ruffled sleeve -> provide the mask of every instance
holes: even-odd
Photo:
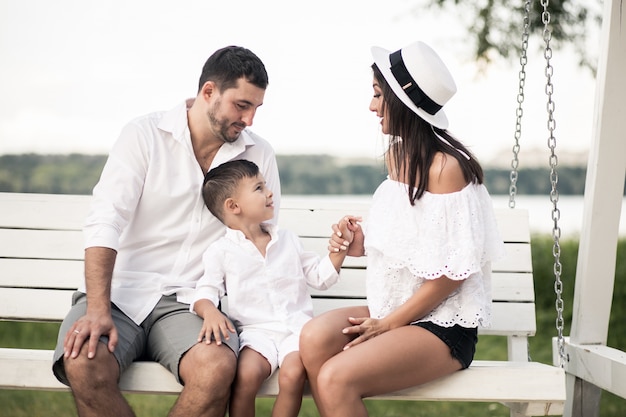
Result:
[[[413,275],[426,279],[434,279],[444,275],[451,279],[460,280],[480,271],[484,265],[500,258],[504,253],[502,241],[499,235],[490,197],[484,185],[470,184],[458,192],[447,194],[432,194],[427,192],[412,207],[409,202],[406,184],[386,179],[376,191],[368,220],[365,226],[366,250],[381,253],[390,268],[398,269],[406,267]]]

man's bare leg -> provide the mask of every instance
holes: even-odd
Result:
[[[225,345],[197,343],[183,357],[180,362],[179,369],[181,379],[184,383],[184,388],[168,416],[173,417],[186,417],[190,416],[221,417],[225,415],[229,399],[231,386],[235,376],[237,364],[237,359],[233,351]]]
[[[134,416],[134,413],[118,388],[119,372],[119,366],[114,356],[109,351],[106,345],[100,342],[97,348],[95,358],[87,359],[88,344],[83,344],[80,354],[75,358],[64,358],[65,371],[71,387],[79,416],[84,417],[121,417]]]

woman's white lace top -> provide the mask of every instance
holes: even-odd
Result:
[[[431,312],[415,321],[430,321],[441,326],[448,327],[458,324],[464,327],[489,326],[491,319],[491,262],[504,255],[504,247],[498,231],[491,199],[484,185],[470,184],[460,191],[448,194],[432,194],[427,192],[411,207],[406,184],[387,179],[376,189],[368,219],[364,224],[365,246],[368,258],[367,279],[367,297],[371,317],[383,318],[408,300],[426,280],[437,279],[443,275],[454,280],[464,280],[463,284]]]

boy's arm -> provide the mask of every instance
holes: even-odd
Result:
[[[222,341],[222,335],[227,341],[230,337],[229,332],[233,333],[236,331],[232,324],[222,312],[208,299],[198,299],[193,305],[193,309],[196,314],[204,319],[203,325],[198,337],[198,342],[202,342],[203,338],[206,344],[210,344],[213,338],[216,341],[217,345],[221,345]]]
[[[225,272],[220,262],[223,258],[222,252],[218,250],[217,246],[218,242],[214,242],[205,252],[202,258],[204,269],[203,275],[196,284],[193,300],[190,306],[190,311],[195,313],[204,320],[202,328],[198,336],[198,343],[204,339],[206,344],[210,344],[213,339],[219,346],[222,341],[222,336],[228,340],[229,338],[229,332],[236,332],[230,320],[216,307],[226,292],[224,277]]]
[[[330,252],[329,254],[329,258],[331,262],[335,268],[338,273],[339,273],[342,265],[344,261],[347,254],[346,250],[342,250],[338,252]]]

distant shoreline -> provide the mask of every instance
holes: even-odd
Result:
[[[531,233],[544,234],[551,234],[554,224],[552,218],[552,204],[547,195],[516,195],[516,208],[529,210],[529,224]],[[584,196],[560,196],[557,206],[560,211],[560,218],[558,224],[561,230],[561,238],[566,239],[578,239],[581,234],[584,203]],[[332,201],[335,208],[341,208],[341,202],[363,204],[369,204],[371,200],[371,195],[308,195],[284,194],[282,198],[287,198],[304,201],[309,200],[325,200]],[[509,208],[509,195],[492,195],[494,208]],[[626,197],[623,197],[621,219],[619,229],[619,237],[626,237]]]

